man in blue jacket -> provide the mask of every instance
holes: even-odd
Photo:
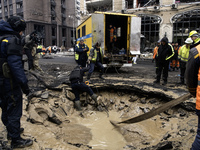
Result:
[[[80,40],[80,43],[76,45],[75,50],[75,59],[79,66],[80,64],[82,67],[86,67],[86,63],[88,59],[87,53],[89,50],[88,46],[84,43],[84,40]]]
[[[20,128],[20,121],[22,114],[22,92],[27,95],[29,94],[28,80],[25,75],[24,70],[22,63],[22,53],[21,36],[26,27],[25,21],[19,17],[15,16],[11,16],[6,22],[2,20],[0,22],[0,90],[0,95],[2,114],[2,121],[6,128],[8,133],[7,137],[11,137],[11,148],[23,148],[32,145],[33,141],[30,139],[24,139],[20,137],[20,132],[24,128]]]

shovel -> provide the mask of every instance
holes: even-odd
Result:
[[[122,122],[112,121],[110,119],[110,123],[116,127],[120,124],[130,124],[139,122],[150,118],[161,113],[162,112],[163,112],[173,107],[190,98],[191,97],[192,97],[190,93],[189,93],[187,94],[186,94],[178,98],[168,102],[161,106],[153,110],[141,115],[131,118],[127,120],[121,121]]]

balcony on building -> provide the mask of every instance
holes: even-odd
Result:
[[[56,20],[52,20],[51,23],[53,24],[57,24],[57,21]]]
[[[66,18],[66,15],[64,14],[60,15],[63,17],[61,18]]]
[[[56,16],[56,12],[53,10],[52,9],[51,14],[54,18]]]
[[[53,0],[51,0],[51,5],[56,6],[56,2]]]
[[[66,9],[66,6],[62,4],[61,7],[62,9]]]

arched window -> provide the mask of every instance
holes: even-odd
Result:
[[[154,15],[140,14],[137,16],[141,17],[141,32],[142,36],[141,43],[141,52],[145,50],[146,49],[151,49],[155,47],[156,45],[156,43],[159,39],[159,32],[160,24],[162,20],[159,16]]]
[[[188,36],[190,31],[192,30],[196,30],[198,33],[200,30],[200,9],[193,9],[195,10],[188,11],[181,13],[177,14],[174,16],[173,16],[171,20],[173,24],[173,41],[176,42],[176,41],[181,45],[183,45],[185,40]]]

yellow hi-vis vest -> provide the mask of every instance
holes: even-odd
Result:
[[[75,60],[79,60],[79,53],[75,52]],[[79,44],[77,44],[76,47],[79,48]],[[88,45],[85,45],[85,49],[87,46]]]
[[[44,47],[42,45],[38,45],[37,49],[42,49]]]
[[[94,54],[91,60],[91,61],[96,62],[97,57],[97,53],[96,49],[92,48],[94,49]],[[102,63],[103,61],[103,53],[101,47],[100,49],[101,59],[100,57]]]
[[[183,45],[180,50],[178,56],[179,59],[181,59],[181,61],[185,62],[189,61],[188,60],[189,55],[190,45],[187,49],[186,45]]]

